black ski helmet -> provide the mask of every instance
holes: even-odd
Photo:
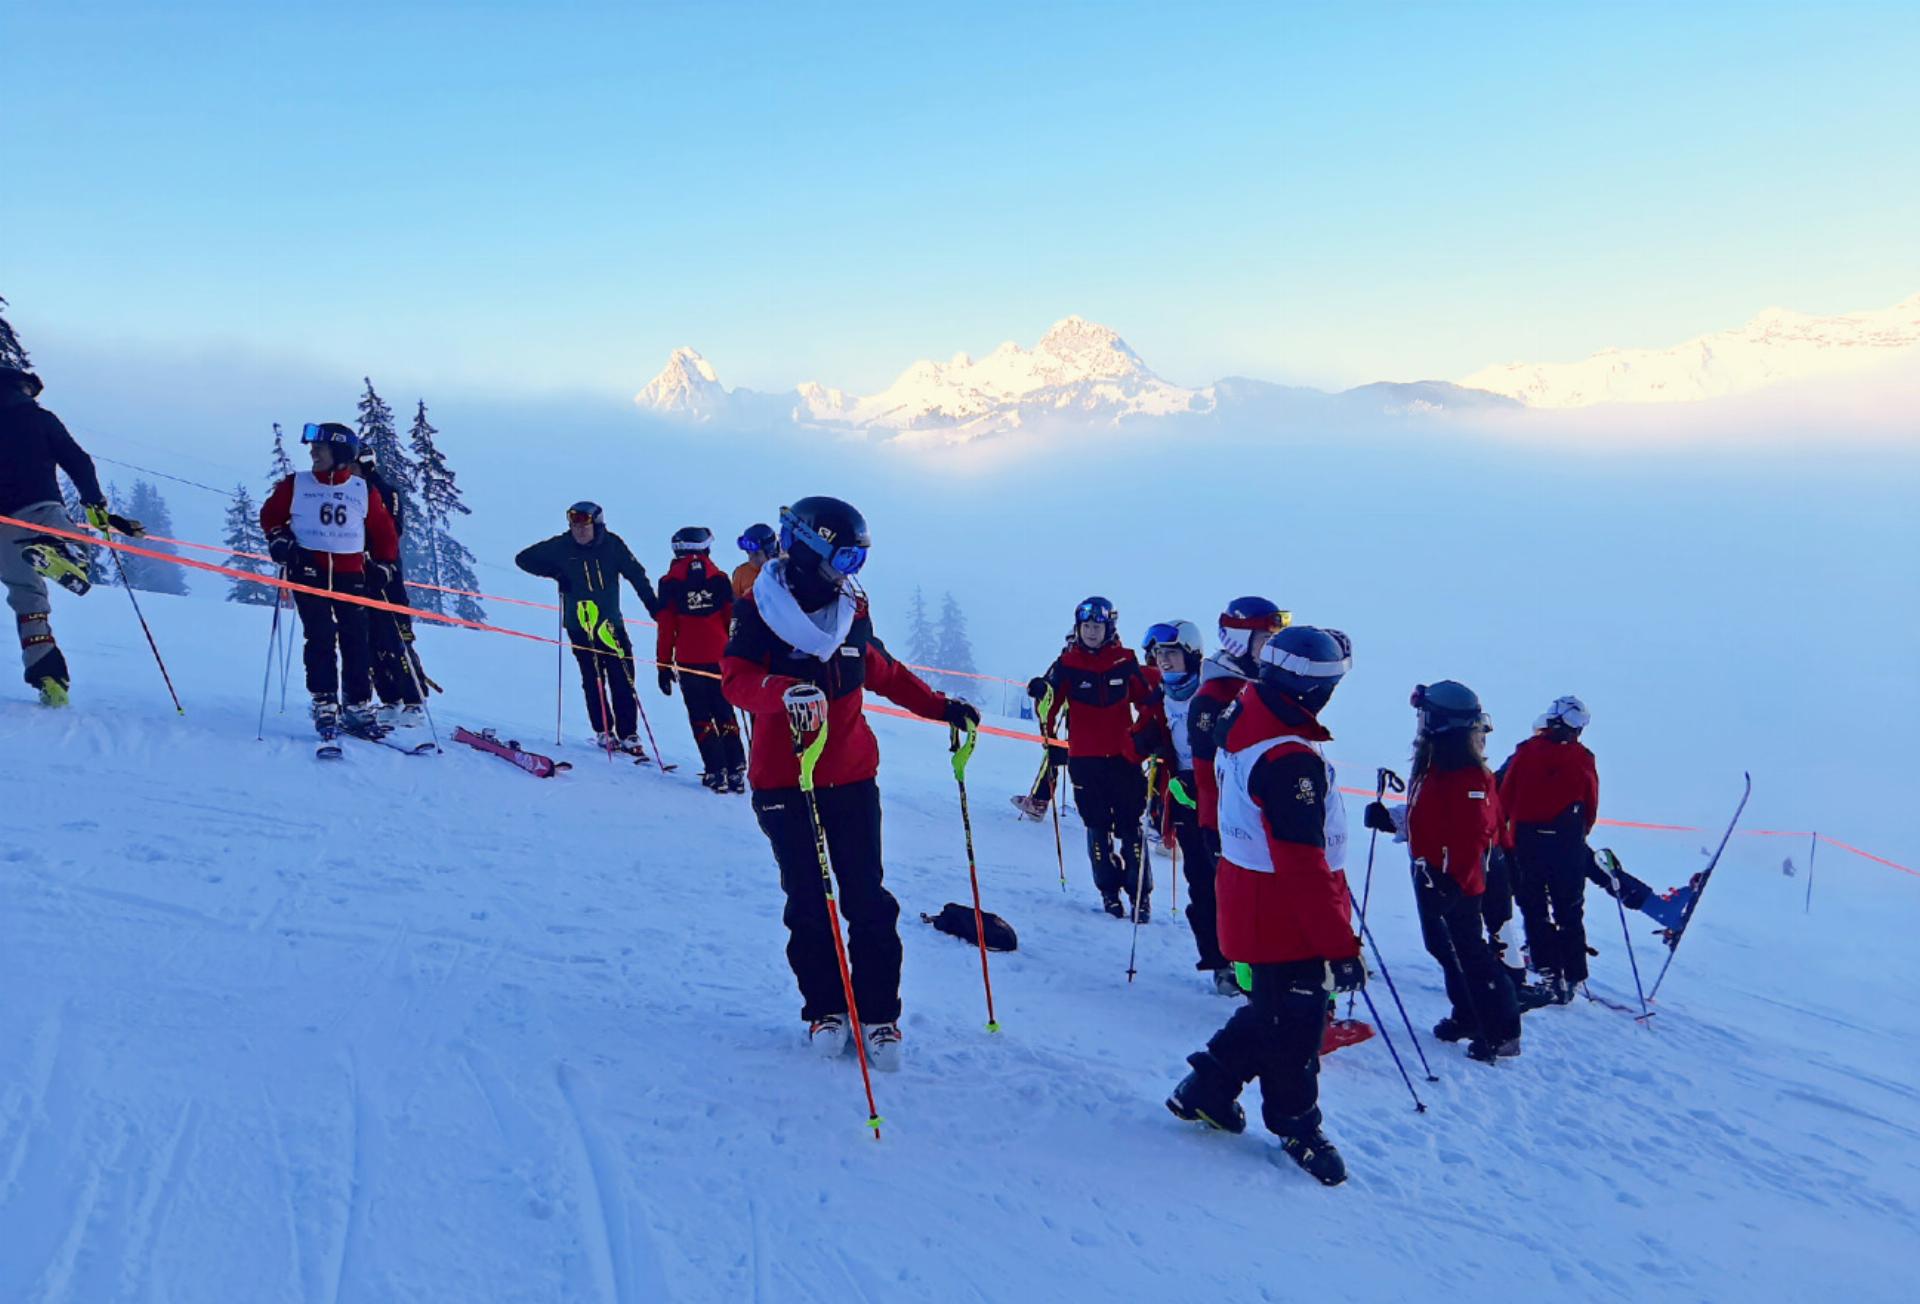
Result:
[[[1419,714],[1419,727],[1422,734],[1433,735],[1456,730],[1478,728],[1491,731],[1493,726],[1477,695],[1472,689],[1457,681],[1443,680],[1430,685],[1417,685],[1409,701]]]
[[[42,392],[44,387],[38,375],[19,366],[7,364],[0,366],[0,387],[17,387],[28,400],[37,399]]]
[[[1103,596],[1093,595],[1081,601],[1075,608],[1074,638],[1079,638],[1079,625],[1090,621],[1103,623],[1106,627],[1106,635],[1102,645],[1113,641],[1118,637],[1117,626],[1117,609],[1111,601]]]
[[[565,513],[569,526],[580,522],[590,523],[596,527],[604,526],[604,512],[600,505],[589,500],[580,500],[570,506]]]
[[[756,523],[747,527],[737,541],[738,548],[749,555],[772,556],[778,541],[778,536],[771,526],[764,523]]]
[[[702,554],[711,550],[712,531],[708,527],[688,526],[677,530],[671,540],[672,551],[676,557]]]
[[[1351,643],[1343,632],[1315,627],[1287,625],[1272,636],[1262,648],[1259,657],[1259,682],[1279,688],[1308,710],[1316,712],[1323,708],[1346,673],[1351,669]]]
[[[301,443],[308,445],[326,445],[329,449],[333,467],[337,468],[351,466],[358,458],[362,445],[359,435],[349,426],[336,422],[306,423],[303,427]]]
[[[779,544],[791,563],[813,562],[822,576],[838,586],[841,581],[858,573],[864,565],[872,540],[863,516],[847,502],[830,496],[808,496],[781,510]]]
[[[1276,634],[1290,625],[1290,613],[1264,597],[1249,595],[1233,599],[1222,612],[1218,622],[1218,632],[1222,648],[1230,657],[1249,657],[1252,634],[1259,632]]]

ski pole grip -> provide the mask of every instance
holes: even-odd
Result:
[[[807,683],[794,684],[784,692],[783,699],[791,727],[798,740],[821,731],[826,726],[828,705],[826,694],[818,685]]]

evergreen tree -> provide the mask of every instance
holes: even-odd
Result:
[[[6,299],[0,295],[0,366],[10,366],[22,370],[31,370],[30,358],[5,316]]]
[[[366,379],[366,390],[358,404],[358,431],[361,441],[373,449],[379,474],[393,489],[396,521],[402,532],[402,563],[408,579],[421,579],[415,570],[421,526],[416,495],[416,469],[400,441],[392,411]]]
[[[906,644],[906,659],[909,663],[924,666],[937,664],[936,657],[938,645],[927,612],[923,591],[917,584],[907,612],[908,626]]]
[[[188,592],[185,576],[185,568],[147,557],[123,553],[120,558],[129,587],[146,591],[171,594],[184,594]],[[175,532],[169,509],[158,490],[146,480],[136,480],[126,513],[143,523],[150,534],[170,536]],[[142,542],[141,546],[162,553],[177,553],[173,545],[150,539]]]
[[[944,670],[977,673],[964,614],[952,594],[948,592],[944,597],[937,633],[933,663]],[[981,699],[981,681],[948,674],[946,691],[949,695],[978,703]]]
[[[408,574],[441,587],[471,591],[477,588],[473,554],[454,537],[449,524],[454,517],[472,514],[464,503],[455,476],[437,442],[438,430],[429,422],[424,401],[420,399],[409,436],[416,485],[423,519],[409,530]],[[441,613],[449,610],[464,619],[485,620],[484,606],[466,593],[453,594],[421,589],[414,594],[415,604]]]
[[[259,524],[258,510],[244,484],[237,484],[227,510],[225,544],[231,550],[224,563],[229,568],[263,576],[272,575],[276,570],[269,561],[257,560],[266,553],[266,540]],[[273,605],[282,591],[232,577],[226,601],[250,605]]]
[[[294,473],[295,467],[285,448],[283,433],[279,422],[274,422],[272,426],[274,435],[272,459],[268,479],[269,486],[275,486],[288,476]]]

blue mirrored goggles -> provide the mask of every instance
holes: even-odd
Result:
[[[1116,615],[1114,608],[1104,603],[1084,602],[1076,608],[1076,621],[1081,622],[1095,621],[1112,624]]]
[[[757,537],[751,534],[743,534],[737,540],[737,546],[742,552],[753,553],[769,550],[777,540],[773,537]]]
[[[1143,641],[1143,651],[1151,652],[1159,645],[1172,645],[1180,643],[1180,632],[1176,624],[1161,622],[1150,626]]]
[[[783,551],[791,555],[796,540],[805,544],[810,550],[824,558],[827,565],[836,573],[844,577],[854,576],[864,567],[869,549],[861,545],[832,546],[804,523],[789,518],[783,520],[779,541]]]

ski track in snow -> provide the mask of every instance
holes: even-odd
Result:
[[[1128,928],[1101,915],[1078,862],[1060,892],[1050,827],[1015,821],[996,798],[1032,777],[1027,748],[986,739],[970,774],[984,903],[1016,924],[1024,949],[992,960],[1003,1034],[987,1035],[976,952],[930,931],[917,917],[968,891],[944,731],[881,720],[890,884],[902,901],[908,1067],[875,1080],[885,1139],[870,1139],[854,1061],[825,1065],[804,1054],[772,863],[745,801],[569,746],[574,772],[542,782],[465,747],[425,761],[366,747],[319,767],[297,716],[270,713],[267,741],[254,742],[257,611],[156,597],[149,606],[190,714],[173,718],[142,644],[89,633],[124,614],[68,602],[59,617],[79,674],[75,710],[57,715],[0,695],[0,772],[10,802],[0,872],[0,1301],[762,1301],[1298,1299],[1400,1300],[1458,1288],[1607,1300],[1902,1298],[1920,1228],[1914,884],[1869,868],[1829,874],[1811,917],[1765,846],[1735,846],[1676,962],[1652,1028],[1588,1002],[1528,1015],[1525,1056],[1489,1070],[1422,1036],[1438,1082],[1426,1083],[1382,982],[1371,989],[1430,1112],[1417,1115],[1379,1039],[1326,1060],[1322,1105],[1355,1176],[1332,1192],[1270,1162],[1252,1087],[1247,1137],[1199,1133],[1173,1121],[1159,1101],[1231,1006],[1197,976],[1164,861],[1135,984],[1125,982]],[[1380,848],[1372,924],[1422,1032],[1444,1009],[1438,975],[1420,948],[1402,860]],[[433,632],[422,648],[454,695],[435,705],[441,726],[496,724],[538,744],[545,681],[530,679],[522,711],[475,709],[497,686],[464,667],[475,640]],[[1629,868],[1664,887],[1695,866],[1692,846],[1634,833],[1614,840]],[[1612,903],[1588,900],[1598,990],[1632,1001]],[[670,760],[692,758],[675,701],[652,713]],[[1657,948],[1633,916],[1643,972]]]

